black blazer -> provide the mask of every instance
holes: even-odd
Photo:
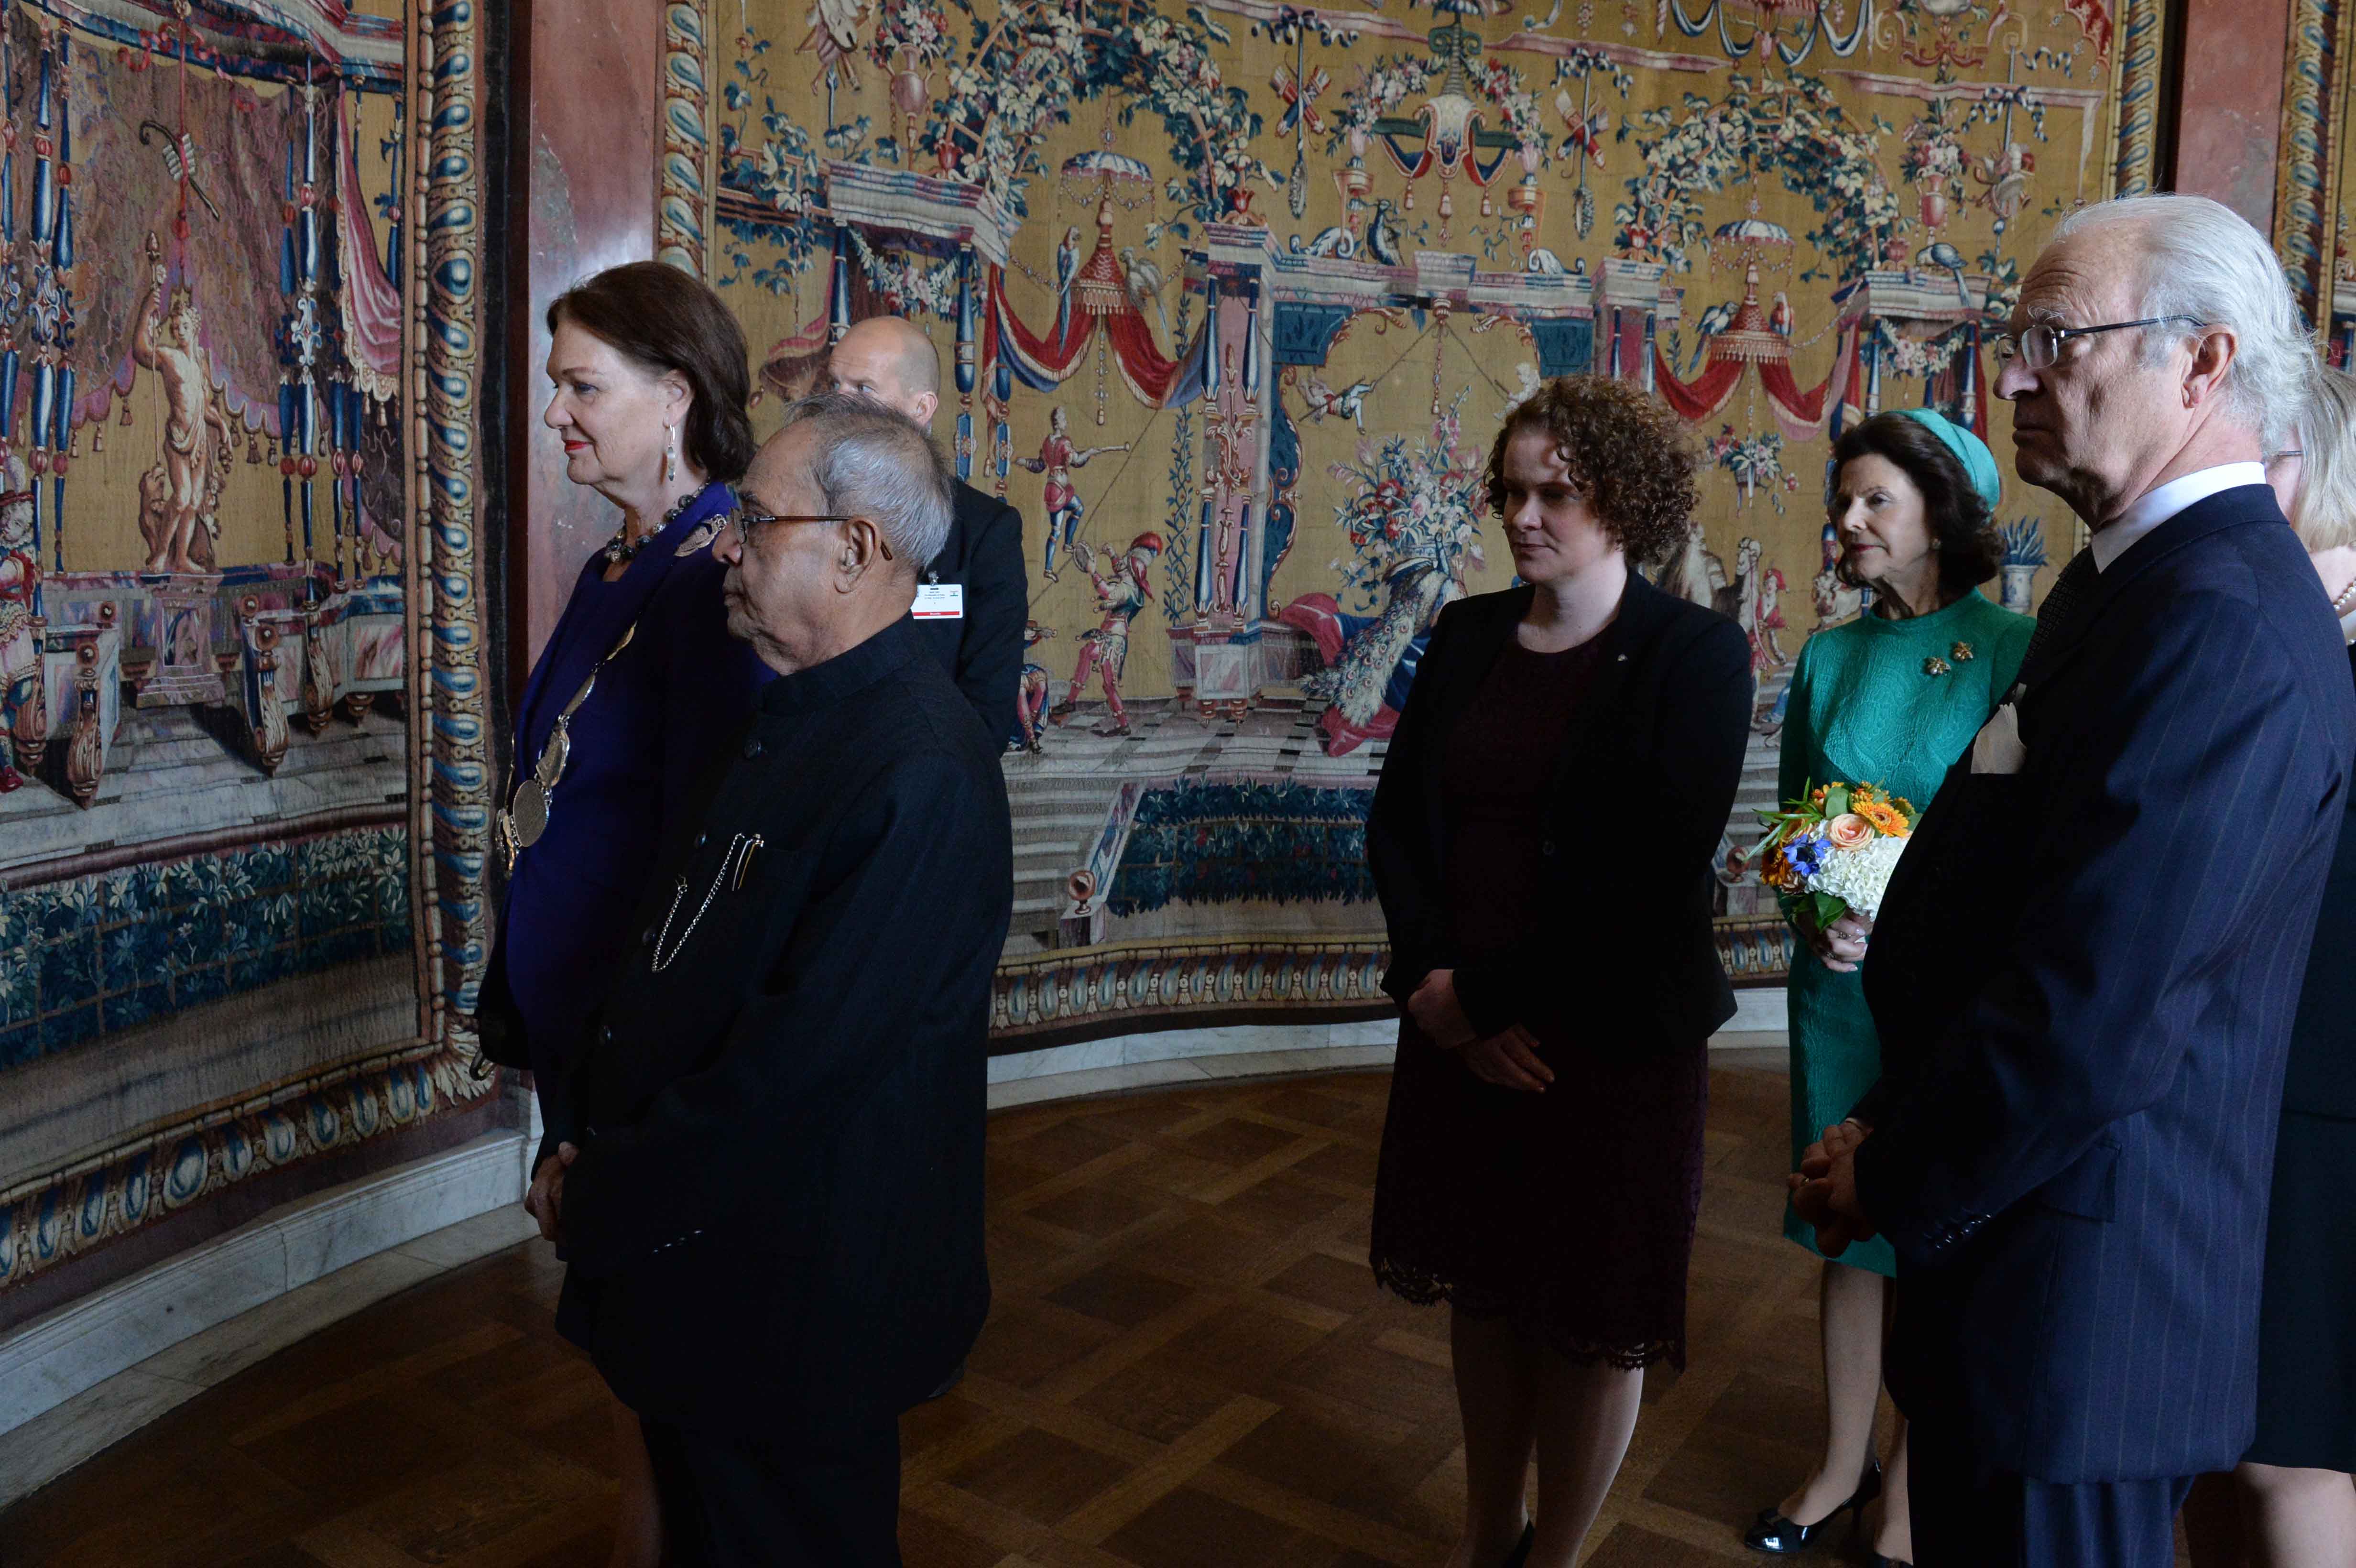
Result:
[[[2274,1147],[2290,1030],[2356,746],[2356,689],[2315,574],[2266,487],[2252,485],[2200,501],[2139,540],[2090,584],[2077,613],[2024,667],[2013,708],[2024,752],[2016,769],[1960,759],[1926,811],[1887,891],[1862,976],[1881,1045],[1884,1080],[1858,1109],[1873,1129],[1856,1158],[1859,1200],[1899,1254],[1899,1307],[1887,1376],[1903,1410],[1961,1428],[1989,1467],[2058,1484],[2183,1477],[2233,1467],[2254,1435],[2257,1318]]]
[[[952,527],[941,551],[928,568],[926,581],[964,586],[963,619],[926,619],[917,624],[926,644],[977,712],[1001,750],[1016,731],[1016,702],[1027,613],[1027,590],[1020,515],[1012,505],[960,481],[954,483],[955,505]]]
[[[1441,799],[1440,767],[1451,732],[1533,602],[1531,586],[1462,599],[1441,613],[1392,740],[1369,813],[1367,853],[1388,927],[1393,961],[1383,987],[1403,1005],[1431,970],[1453,967],[1460,1001],[1484,1037],[1515,1023],[1558,1019],[1582,1031],[1687,1042],[1708,1036],[1735,1012],[1712,933],[1712,862],[1733,805],[1747,744],[1752,686],[1749,643],[1732,621],[1657,589],[1633,571],[1591,690],[1564,737],[1548,812],[1553,829],[1543,848],[1557,892],[1543,922],[1512,955],[1466,964],[1451,945],[1444,893],[1451,825]]]
[[[1012,901],[1010,820],[997,744],[929,656],[917,624],[905,618],[844,654],[766,686],[749,727],[667,849],[603,1013],[569,1080],[582,1151],[565,1178],[559,1253],[570,1264],[557,1327],[587,1350],[621,1400],[642,1414],[701,1428],[776,1436],[898,1412],[938,1390],[969,1348],[988,1311],[983,1196],[987,1036],[992,982]]]

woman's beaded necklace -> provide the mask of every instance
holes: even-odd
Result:
[[[708,485],[680,498],[666,513],[659,526],[642,534],[634,539],[630,538],[626,522],[601,550],[608,568],[627,564],[661,532],[683,515],[710,486]]]

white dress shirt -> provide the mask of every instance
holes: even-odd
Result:
[[[2267,483],[2263,463],[2249,461],[2225,464],[2194,471],[2153,488],[2137,498],[2111,524],[2092,535],[2090,545],[2097,571],[2105,571],[2143,537],[2201,500],[2230,488]]]

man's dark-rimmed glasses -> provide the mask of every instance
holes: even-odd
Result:
[[[739,549],[748,547],[750,531],[756,527],[768,524],[845,523],[859,520],[856,515],[773,514],[747,507],[741,503],[726,516],[723,530],[734,530]],[[893,552],[888,541],[879,541],[885,559],[893,559]]]
[[[2047,368],[2057,363],[2062,347],[2072,338],[2171,323],[2186,323],[2199,327],[2211,325],[2198,317],[2181,314],[2079,327],[2066,327],[2046,323],[2034,324],[2017,336],[2006,334],[1992,340],[1992,351],[1999,369],[2009,365],[2017,356],[2031,372]]]

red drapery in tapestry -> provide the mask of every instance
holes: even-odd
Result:
[[[1655,390],[1683,420],[1696,424],[1716,414],[1728,402],[1744,370],[1742,361],[1712,359],[1698,378],[1690,383],[1680,380],[1656,342],[1653,349]]]
[[[1788,361],[1772,359],[1754,361],[1713,357],[1699,376],[1690,382],[1679,379],[1657,343],[1653,347],[1655,390],[1683,420],[1695,424],[1718,414],[1732,397],[1747,365],[1755,365],[1761,386],[1784,437],[1794,441],[1813,439],[1823,432],[1830,411],[1839,406],[1848,389],[1856,356],[1857,327],[1844,327],[1837,337],[1834,362],[1825,380],[1814,389],[1802,389],[1792,376]]]
[[[1053,330],[1044,335],[1033,332],[1016,316],[1005,288],[1003,268],[992,265],[989,278],[990,304],[982,347],[982,364],[1004,362],[1018,379],[1037,389],[1049,390],[1079,371],[1099,330],[1123,379],[1141,401],[1156,408],[1164,405],[1179,376],[1180,362],[1163,356],[1130,292],[1113,247],[1108,219],[1099,217],[1096,247],[1069,286],[1070,304]]]

